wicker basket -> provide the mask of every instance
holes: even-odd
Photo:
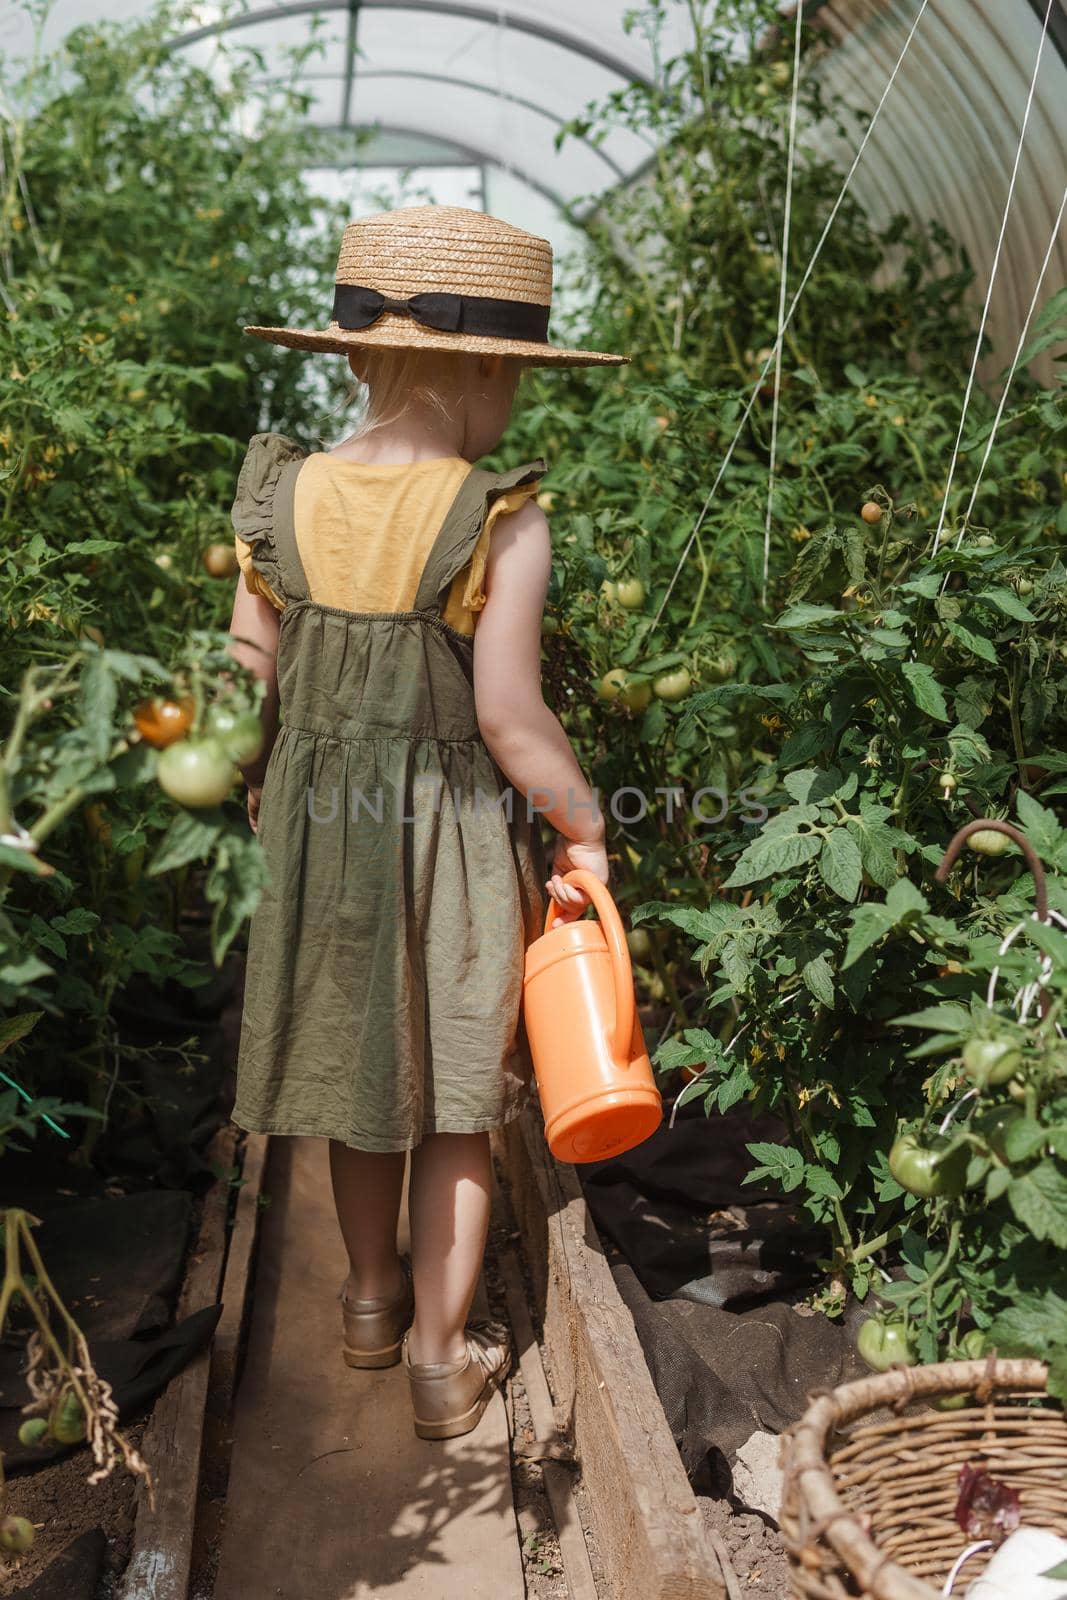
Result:
[[[793,1594],[812,1600],[939,1600],[956,1560],[971,1543],[955,1521],[959,1469],[968,1462],[1019,1491],[1023,1523],[1067,1536],[1067,1420],[1060,1405],[1044,1401],[1047,1369],[1040,1361],[989,1359],[896,1369],[813,1396],[807,1411],[783,1441],[784,1488],[781,1527],[790,1560]],[[911,1403],[960,1392],[970,1392],[978,1403],[965,1409],[943,1411]],[[968,1561],[951,1592],[960,1596],[988,1559],[988,1551]]]

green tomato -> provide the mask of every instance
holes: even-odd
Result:
[[[623,688],[621,697],[630,710],[634,712],[644,711],[650,703],[652,698],[652,687],[647,679],[632,678]]]
[[[641,961],[647,960],[652,950],[652,942],[649,934],[646,929],[638,927],[627,932],[627,942],[630,953],[636,960]]]
[[[1015,1076],[1007,1085],[1008,1093],[1012,1100],[1021,1105],[1025,1105],[1028,1097],[1026,1081]]]
[[[221,745],[215,739],[187,740],[176,742],[161,753],[157,770],[157,779],[164,791],[180,804],[193,809],[207,808],[220,804],[229,793],[237,776],[233,763]]]
[[[969,1157],[966,1145],[951,1150],[944,1140],[924,1146],[912,1132],[899,1135],[893,1145],[888,1160],[890,1173],[906,1191],[923,1198],[957,1195],[963,1189]]]
[[[677,701],[686,697],[692,688],[692,679],[689,670],[683,666],[674,671],[663,674],[653,680],[652,689],[657,698],[668,701]]]
[[[37,1446],[41,1444],[48,1432],[48,1424],[45,1418],[39,1416],[29,1418],[22,1423],[18,1430],[18,1438],[20,1443],[27,1447]]]
[[[0,1520],[0,1547],[12,1553],[22,1554],[33,1546],[35,1535],[33,1524],[23,1517],[9,1515]]]
[[[1017,594],[1021,597],[1025,597],[1033,593],[1034,585],[1030,579],[1023,577],[1016,580],[1015,587]]]
[[[620,604],[627,609],[638,609],[643,605],[645,597],[645,587],[639,578],[630,578],[619,581],[617,587],[617,597]]]
[[[981,1088],[991,1085],[1004,1085],[1014,1076],[1021,1062],[1021,1053],[1017,1046],[1006,1038],[975,1038],[968,1039],[963,1048],[962,1055],[964,1069],[971,1081]]]
[[[977,548],[985,550],[992,549],[995,544],[995,540],[991,535],[984,534],[977,537],[976,542]]]
[[[960,1358],[973,1360],[978,1359],[986,1354],[986,1336],[982,1330],[976,1328],[968,1331],[959,1342]]]
[[[49,1420],[49,1429],[55,1439],[62,1444],[75,1444],[85,1437],[86,1429],[86,1421],[84,1409],[80,1400],[73,1390],[67,1389],[61,1395]]]
[[[970,835],[966,841],[967,846],[977,853],[991,857],[1000,856],[1007,852],[1013,842],[1008,835],[998,829],[981,829]]]
[[[253,712],[235,712],[223,707],[215,707],[209,712],[207,720],[207,731],[210,737],[215,737],[237,764],[248,764],[260,754],[264,743],[262,727],[259,716]]]
[[[917,1353],[909,1335],[906,1324],[899,1320],[883,1320],[879,1318],[870,1318],[862,1324],[857,1337],[857,1351],[867,1365],[877,1372],[884,1372],[897,1363],[913,1365],[917,1358]]]
[[[933,1403],[936,1408],[942,1411],[953,1411],[966,1408],[971,1403],[971,1396],[967,1393],[950,1394],[935,1396]]]
[[[560,625],[558,618],[547,613],[542,619],[541,626],[541,633],[543,637],[548,637],[559,633]]]
[[[707,666],[707,674],[715,682],[725,682],[733,678],[737,671],[738,663],[736,655],[728,646],[722,650]]]
[[[652,695],[651,687],[647,680],[631,674],[619,667],[610,669],[600,680],[597,689],[598,697],[606,701],[615,701],[620,700],[633,712],[643,711],[651,701]]]
[[[608,580],[604,580],[600,587],[600,595],[607,603],[614,603],[618,602],[619,596],[619,587],[616,581]]]

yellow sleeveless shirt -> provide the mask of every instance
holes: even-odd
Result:
[[[425,563],[438,532],[471,464],[462,457],[432,459],[413,463],[366,463],[347,460],[326,451],[307,456],[296,478],[293,512],[298,550],[312,601],[354,612],[397,612],[411,609]],[[454,578],[443,614],[446,624],[464,634],[474,634],[476,613],[485,604],[484,571],[493,526],[501,515],[517,510],[540,487],[537,481],[499,496],[491,506],[470,563]],[[252,546],[235,536],[235,551],[247,588],[281,610],[284,604],[251,564]]]

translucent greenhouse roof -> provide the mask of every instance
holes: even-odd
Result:
[[[654,81],[658,64],[653,42],[641,28],[623,25],[639,0],[253,0],[241,8],[200,0],[172,43],[209,68],[223,65],[230,48],[255,47],[267,77],[284,73],[288,51],[315,36],[319,45],[302,71],[314,125],[338,133],[336,169],[360,176],[357,195],[373,171],[416,167],[436,199],[482,206],[561,243],[569,237],[560,209],[594,210],[605,189],[640,178],[655,154],[649,136],[614,128],[601,141],[570,136],[557,148],[558,129],[589,105],[634,80]],[[854,192],[880,222],[899,211],[942,222],[965,247],[975,268],[979,299],[998,260],[988,328],[998,348],[1018,335],[1048,250],[1042,299],[1067,282],[1067,233],[1057,222],[1067,171],[1067,0],[804,0],[804,19],[818,19],[835,42],[815,69],[855,108],[870,112],[893,81],[853,182]],[[79,23],[142,15],[147,0],[62,0],[50,12],[46,37],[53,44]],[[668,0],[659,52],[668,59],[692,42],[687,4]],[[28,48],[29,22],[0,3],[0,51],[13,56]],[[824,148],[847,172],[857,146],[826,130]],[[768,1],[768,13],[795,11],[797,0]]]

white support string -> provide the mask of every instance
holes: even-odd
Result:
[[[1015,377],[1039,298],[1041,290],[1067,208],[1067,187],[1064,193],[1043,260],[1013,358],[1004,385],[972,491],[955,545],[956,550],[960,548],[971,517],[1004,411],[1011,386]]]
[[[931,554],[936,555],[941,541],[971,398],[976,380],[983,340],[1025,142],[1025,138],[1033,102],[1054,0],[1048,0],[1025,108],[999,232],[962,407],[956,440],[948,469],[944,494]]]
[[[897,77],[930,0],[923,0],[869,122],[785,317],[775,348],[767,358],[753,386],[739,423],[684,547],[653,622],[653,629],[657,626],[680,574],[729,465],[785,331],[791,323],[802,295],[812,274]]]
[[[795,160],[804,0],[797,0],[794,47],[792,92],[789,117],[786,178],[781,255],[781,267],[775,356],[767,503],[765,518],[761,602],[765,607],[769,579],[771,532],[773,513],[783,351]]]

